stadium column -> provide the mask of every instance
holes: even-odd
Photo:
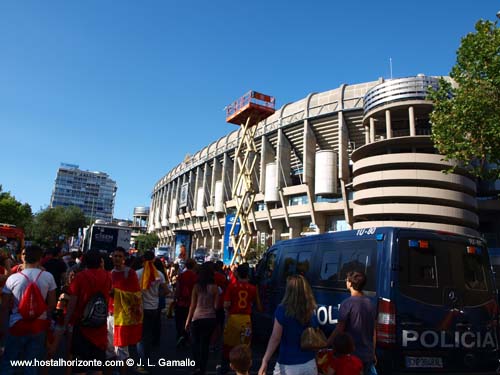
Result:
[[[300,234],[302,230],[301,220],[299,219],[290,219],[289,221],[290,225],[289,230],[289,239],[300,237]]]
[[[391,114],[390,110],[386,110],[385,112],[386,126],[386,139],[391,139],[392,137],[392,127],[391,118]]]
[[[409,120],[410,130],[410,136],[414,136],[416,135],[415,120],[414,111],[414,107],[412,106],[411,105],[408,109]]]
[[[317,139],[316,141],[316,136],[309,121],[309,113],[310,103],[314,93],[310,93],[306,98],[304,112],[303,146],[303,180],[305,184],[307,184],[310,192],[314,192],[315,170],[315,158]]]
[[[275,152],[273,148],[266,135],[261,136],[261,147],[260,170],[260,175],[259,192],[265,192],[266,174],[266,165],[271,162],[275,161]]]
[[[339,157],[338,168],[338,176],[340,181],[344,214],[345,220],[351,229],[353,224],[352,210],[349,206],[349,197],[346,185],[350,181],[348,148],[349,140],[349,134],[343,111],[338,111],[338,124],[339,132],[338,153]]]
[[[314,132],[307,118],[304,122],[303,139],[304,139],[303,143],[304,147],[303,156],[303,174],[304,182],[308,185],[312,192],[314,192],[315,168],[316,139]]]
[[[210,189],[211,195],[210,193],[208,205],[213,207],[214,203],[215,185],[217,181],[221,179],[222,168],[221,164],[217,158],[214,159],[214,161]]]
[[[283,223],[280,221],[275,221],[273,222],[272,237],[272,242],[273,244],[281,240],[281,235],[283,232]]]
[[[223,192],[224,201],[226,201],[232,199],[231,193],[232,189],[233,164],[234,164],[227,152],[224,154],[222,170],[223,187],[224,193]]]
[[[375,121],[373,117],[370,117],[370,139],[369,143],[371,143],[375,142]]]
[[[278,186],[280,189],[286,186],[291,185],[291,162],[291,146],[289,142],[284,133],[283,129],[278,129],[278,147],[277,154],[278,169],[277,173],[278,179]]]

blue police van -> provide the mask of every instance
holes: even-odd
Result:
[[[499,353],[497,333],[499,311],[494,281],[486,246],[481,239],[428,230],[390,227],[379,227],[316,235],[279,242],[267,250],[256,271],[256,280],[264,310],[253,314],[255,336],[268,337],[271,331],[274,313],[284,294],[287,276],[301,273],[309,280],[318,304],[317,317],[328,335],[336,326],[340,303],[349,296],[345,283],[347,272],[362,271],[367,275],[366,294],[377,308],[376,341],[379,374],[413,374],[432,373],[455,374],[496,374]]]

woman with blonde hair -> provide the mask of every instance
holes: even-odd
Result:
[[[279,356],[273,372],[274,375],[315,375],[318,373],[316,364],[314,351],[303,351],[300,344],[303,331],[309,326],[318,327],[318,322],[314,312],[316,306],[316,302],[309,284],[303,276],[299,275],[293,275],[288,278],[285,294],[281,303],[276,309],[273,329],[258,375],[265,375],[267,370],[268,364],[271,357],[275,351],[278,345],[280,345]]]

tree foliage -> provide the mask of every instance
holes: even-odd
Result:
[[[33,240],[40,244],[50,246],[54,244],[62,237],[66,238],[77,235],[78,229],[85,226],[87,221],[83,211],[79,208],[74,206],[68,207],[58,206],[60,207],[48,208],[37,213],[34,219],[31,233]]]
[[[450,74],[457,86],[441,78],[439,90],[430,92],[430,97],[434,102],[434,109],[430,117],[432,124],[432,137],[437,150],[449,160],[454,160],[476,177],[486,180],[494,180],[500,178],[500,30],[495,22],[481,20],[476,23],[475,32],[469,34],[462,38],[461,44],[457,52],[457,61]]]
[[[31,224],[32,218],[32,212],[31,207],[28,203],[23,204],[17,200],[10,192],[2,192],[2,187],[0,184],[0,223],[4,223],[16,225],[18,227],[25,229]]]
[[[159,237],[156,234],[152,233],[147,233],[149,234],[144,234],[140,235],[135,238],[136,246],[136,247],[140,252],[144,252],[145,251],[150,250],[156,247],[159,241]]]

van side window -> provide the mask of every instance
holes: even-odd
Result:
[[[371,261],[371,249],[367,247],[366,248],[346,249],[343,250],[341,256],[341,265],[339,281],[345,282],[347,278],[347,274],[350,272],[362,272],[366,274],[368,279],[372,271],[373,265]]]
[[[287,253],[283,260],[284,266],[280,283],[286,283],[287,277],[293,275],[296,273],[297,253]]]
[[[269,252],[266,262],[265,269],[265,273],[264,277],[268,279],[272,278],[273,273],[275,269],[276,261],[276,252],[271,252],[270,254]]]
[[[311,257],[311,253],[310,251],[307,251],[303,252],[299,252],[298,257],[296,269],[296,273],[304,276],[305,275],[309,272],[310,266]]]
[[[281,266],[282,271],[279,277],[279,284],[285,284],[287,279],[289,276],[298,274],[306,276],[309,271],[311,261],[312,251],[298,251],[297,252],[298,248],[290,247],[284,250],[285,255],[282,261],[283,265]]]
[[[339,256],[339,252],[328,252],[324,253],[321,267],[320,280],[331,281],[338,281]]]
[[[365,273],[367,277],[367,283],[364,290],[372,292],[376,290],[376,270],[377,242],[374,240],[355,241],[323,242],[318,244],[318,248],[319,252],[322,256],[321,267],[318,282],[319,287],[320,286],[346,290],[346,286],[345,281],[348,273],[352,271],[360,271]]]

